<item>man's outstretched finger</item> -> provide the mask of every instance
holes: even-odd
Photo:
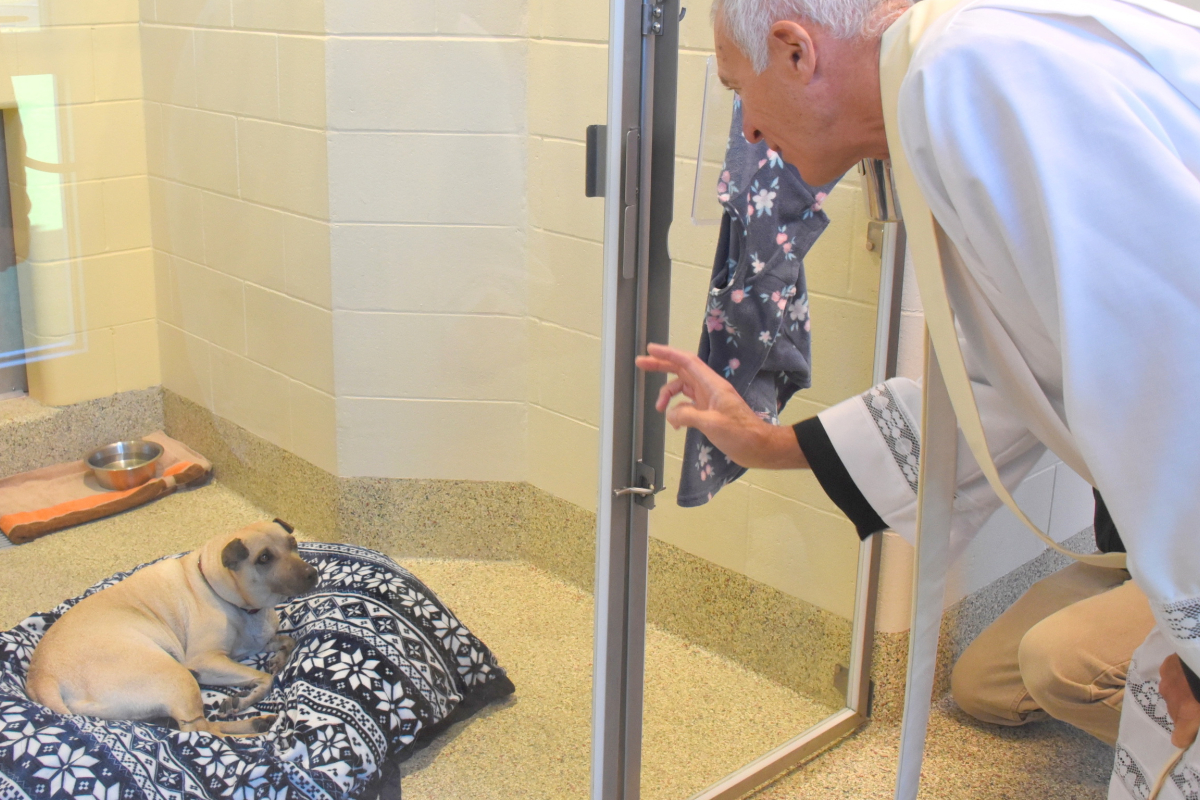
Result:
[[[650,343],[647,348],[651,358],[669,365],[666,371],[691,378],[697,385],[714,390],[729,384],[701,359],[697,355],[666,346]]]
[[[683,393],[686,396],[690,396],[687,390],[685,382],[681,378],[676,378],[663,386],[660,390],[656,404],[656,410],[660,412],[664,411],[672,398],[677,394]]]
[[[671,362],[651,356],[638,356],[635,361],[638,368],[648,372],[664,372],[675,373],[678,371],[675,364]]]

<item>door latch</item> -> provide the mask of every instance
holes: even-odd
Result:
[[[614,496],[618,497],[628,495],[633,496],[635,502],[649,509],[653,509],[655,505],[654,495],[666,487],[656,485],[656,472],[654,468],[639,460],[635,467],[635,486],[614,490]]]

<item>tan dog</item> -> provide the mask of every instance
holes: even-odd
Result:
[[[163,560],[81,601],[50,627],[33,654],[27,684],[28,696],[58,713],[87,715],[110,719],[140,720],[171,717],[182,731],[205,731],[220,735],[247,735],[268,730],[274,716],[215,722],[205,719],[199,683],[246,688],[246,695],[223,702],[218,714],[238,713],[263,699],[296,644],[290,637],[277,635],[279,619],[272,606],[316,587],[319,572],[299,556],[291,527],[278,520],[253,524],[241,530],[213,538],[197,550],[181,558]],[[236,660],[261,652],[272,652],[271,675],[244,665]]]

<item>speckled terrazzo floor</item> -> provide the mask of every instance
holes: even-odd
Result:
[[[498,654],[519,689],[514,697],[451,729],[404,765],[405,800],[508,800],[512,798],[580,799],[587,796],[592,602],[588,594],[520,562],[474,562],[407,559],[403,562],[426,581]],[[667,633],[652,630],[649,640],[643,795],[647,800],[680,800],[814,721],[823,711],[794,694]],[[192,548],[213,534],[269,515],[218,483],[179,493],[138,509],[0,552],[0,626],[7,629],[33,611],[44,610],[114,572],[160,555]],[[1049,722],[1012,730],[976,724],[945,702],[933,714],[921,797],[940,800],[1031,798],[1099,800],[1105,796],[1112,750],[1063,724]],[[755,800],[881,799],[891,797],[898,744],[898,726],[871,724],[833,750],[755,795]]]
[[[524,564],[410,560],[404,562],[435,589],[500,655],[518,687],[516,698],[450,730],[446,736],[405,764],[402,783],[406,800],[504,800],[518,798],[586,798],[592,605],[590,596]],[[799,697],[675,636],[651,630],[647,650],[646,719],[642,795],[646,800],[683,800],[818,719],[823,711],[814,704],[806,718]],[[933,711],[921,798],[1000,800],[1035,798],[1098,800],[1105,797],[1113,750],[1065,724],[1049,721],[1014,730],[978,724],[945,700]],[[893,796],[899,733],[898,725],[869,725],[836,748],[754,795],[754,800],[885,799]]]
[[[405,800],[493,800],[522,797],[586,799],[588,787],[593,603],[590,595],[522,562],[480,562],[409,559],[402,562],[432,588],[495,651],[518,688],[515,697],[483,716],[452,728],[448,735],[404,764],[402,783]],[[682,800],[822,719],[829,710],[674,635],[653,629],[648,633],[642,797],[646,800]]]
[[[1103,800],[1106,796],[1113,759],[1112,748],[1061,722],[1046,721],[1019,728],[1001,728],[973,721],[947,699],[938,704],[932,713],[919,798],[925,800]],[[890,800],[893,796],[899,740],[899,726],[869,724],[835,748],[754,795],[753,800]]]

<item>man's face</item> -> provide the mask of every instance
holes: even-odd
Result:
[[[767,68],[760,74],[755,73],[752,63],[727,34],[723,22],[718,18],[714,29],[718,74],[725,86],[737,92],[741,98],[744,136],[752,144],[763,140],[786,161],[795,166],[809,185],[820,185],[836,179],[851,167],[862,154],[847,153],[848,132],[844,127],[844,94],[831,76],[833,62],[842,56],[839,43],[822,34],[821,29],[809,29],[796,22],[777,22],[768,41],[770,57]],[[823,60],[818,67],[818,50]]]

